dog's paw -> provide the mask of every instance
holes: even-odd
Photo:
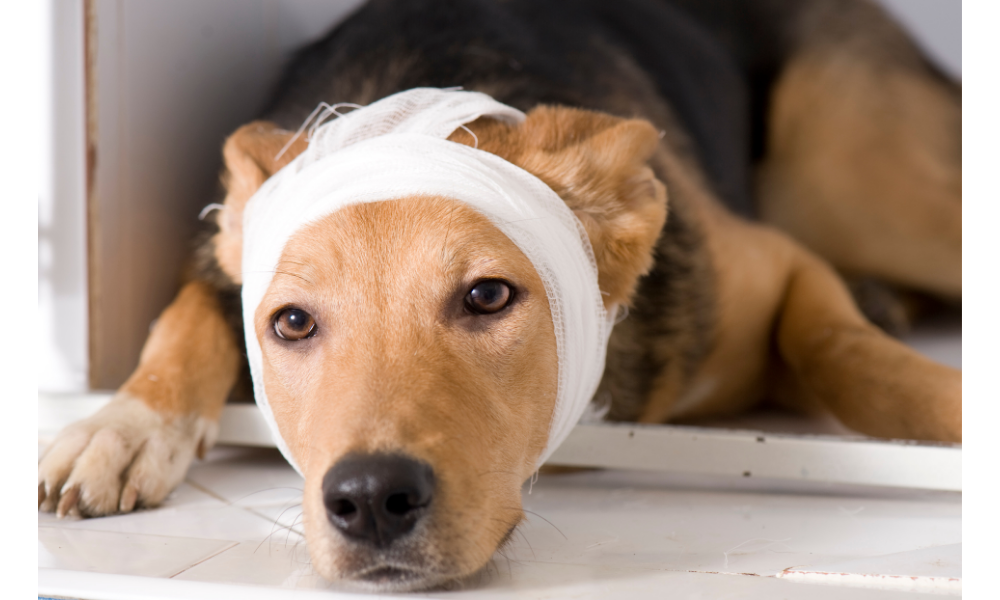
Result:
[[[196,452],[200,455],[213,445],[217,430],[217,423],[195,416],[166,420],[139,400],[120,394],[94,415],[65,427],[39,460],[38,478],[39,510],[56,513],[60,517],[70,514],[85,516],[100,516],[131,511],[138,506],[154,506],[160,503],[182,480]]]

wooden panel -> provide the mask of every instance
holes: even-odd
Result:
[[[198,228],[197,215],[203,206],[217,199],[221,144],[228,133],[257,114],[288,50],[321,33],[359,3],[355,0],[322,3],[286,0],[174,0],[90,0],[87,44],[90,48],[88,110],[91,177],[89,192],[90,383],[95,390],[118,387],[133,369],[151,323],[176,294],[182,266]]]

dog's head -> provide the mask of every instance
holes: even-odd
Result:
[[[523,518],[519,491],[545,448],[557,392],[558,365],[555,335],[545,287],[527,257],[485,217],[460,201],[441,197],[408,197],[345,207],[298,231],[285,247],[273,279],[254,315],[253,329],[262,349],[264,384],[280,433],[305,475],[303,507],[307,540],[314,568],[330,580],[349,580],[375,590],[396,591],[426,588],[473,573],[482,567]],[[592,244],[607,305],[627,303],[640,276],[651,266],[653,246],[666,216],[666,193],[647,164],[658,143],[657,131],[647,123],[573,109],[539,107],[517,126],[481,119],[449,138],[493,153],[536,175],[556,192],[583,223]],[[239,283],[242,211],[247,200],[265,180],[306,147],[300,139],[277,162],[275,158],[292,134],[260,121],[240,128],[225,144],[228,194],[214,248],[221,267]]]

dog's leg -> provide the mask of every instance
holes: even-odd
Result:
[[[801,252],[796,258],[789,277],[787,291],[777,321],[777,347],[789,379],[780,386],[798,396],[805,394],[827,406],[844,424],[866,434],[882,437],[960,442],[962,438],[961,375],[959,371],[933,362],[888,336],[865,320],[856,307],[845,285],[829,266],[806,252]]]
[[[961,175],[961,88],[931,67],[904,32],[873,4],[857,2],[815,2],[801,5],[803,13],[793,51],[781,67],[770,93],[765,155],[757,175],[757,200],[762,220],[784,230],[847,274],[875,277],[951,299],[961,297],[962,182]]]
[[[240,354],[235,337],[224,317],[215,291],[205,282],[189,282],[160,317],[142,351],[138,368],[106,406],[93,416],[70,425],[60,433],[39,462],[39,508],[62,516],[71,512],[91,517],[130,511],[137,506],[156,506],[181,482],[194,455],[202,456],[214,443],[219,415],[238,374]]]

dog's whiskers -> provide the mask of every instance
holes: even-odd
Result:
[[[280,521],[285,513],[296,508],[301,508],[301,502],[292,502],[283,504],[281,512],[273,519],[270,532],[258,545],[253,552],[256,553],[265,542],[269,541],[276,532],[280,531],[279,528],[286,530],[286,539],[285,543],[287,546],[288,536],[288,532],[292,531],[292,527],[297,520],[298,516],[293,521],[292,526],[281,525]],[[275,489],[294,489],[300,491],[298,488],[290,487],[277,487],[270,488],[249,494],[243,498],[241,500],[254,494]],[[259,516],[264,516],[252,507],[247,507],[247,510]]]
[[[276,521],[272,524],[270,533],[263,539],[261,541],[255,549],[253,553],[255,554],[265,542],[268,542],[273,535],[278,531],[278,527],[285,529],[282,525],[281,527]],[[269,554],[270,552],[270,544],[269,546]]]
[[[230,505],[235,505],[252,496],[266,492],[277,490],[293,490],[302,493],[304,489],[292,486],[274,486],[276,487],[265,488],[247,494],[229,503]]]
[[[541,519],[554,528],[564,539],[568,541],[568,537],[556,526],[550,521],[548,519],[537,513],[526,509],[521,509],[526,513],[533,515]]]
[[[293,522],[287,528],[285,544],[287,545],[289,537],[291,533],[295,533],[300,536],[302,535],[299,531],[295,529],[295,526],[303,516],[303,512],[300,512],[293,520]]]
[[[519,523],[512,531],[520,535],[522,539],[529,548],[533,556],[533,560],[537,560],[537,556],[534,552],[533,547],[527,537],[522,530]]]
[[[509,471],[496,470],[498,471],[490,471],[479,473],[478,476],[480,477],[488,475],[507,475],[513,477],[517,477],[516,473]]]

